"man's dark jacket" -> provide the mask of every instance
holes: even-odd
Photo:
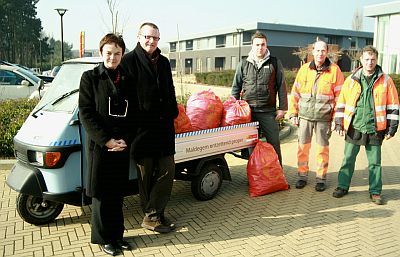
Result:
[[[147,54],[138,43],[135,49],[123,56],[122,64],[128,73],[134,77],[134,84],[138,98],[137,133],[132,145],[133,155],[135,160],[146,158],[158,158],[164,156],[170,156],[175,154],[175,137],[174,120],[178,115],[178,111],[170,64],[167,58],[160,54],[161,51],[157,48],[155,53],[159,55],[157,62],[153,64]]]
[[[254,63],[253,63],[248,60],[244,60],[238,64],[232,86],[232,90],[231,94],[238,100],[241,96],[243,100],[247,101],[253,112],[275,112],[277,109],[286,111],[288,107],[287,92],[284,76],[283,67],[280,61],[276,59],[276,66],[273,65],[272,58],[276,57],[271,57],[265,61],[259,69]],[[277,108],[276,98],[278,94],[279,105]]]

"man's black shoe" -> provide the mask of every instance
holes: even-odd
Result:
[[[305,187],[307,183],[307,181],[303,180],[298,180],[296,183],[296,187],[297,189],[301,189]]]
[[[101,250],[107,254],[114,256],[121,254],[121,250],[120,250],[118,245],[114,244],[107,244],[103,245],[100,245]]]
[[[337,198],[341,198],[342,197],[348,193],[348,190],[338,187],[334,190],[333,195],[333,197]]]
[[[315,187],[315,190],[319,192],[321,192],[325,190],[326,188],[325,183],[317,183]]]
[[[127,250],[129,251],[133,249],[133,248],[127,241],[120,239],[122,240],[117,240],[117,245],[123,250]]]
[[[163,213],[161,216],[160,214],[160,220],[163,225],[170,227],[171,230],[175,230],[176,229],[176,225],[172,222],[166,217],[165,216]]]

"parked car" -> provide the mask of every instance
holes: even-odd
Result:
[[[0,100],[11,99],[23,98],[27,98],[31,99],[37,97],[42,97],[47,87],[44,86],[43,80],[39,78],[32,73],[27,71],[24,69],[17,66],[9,65],[0,65]]]
[[[50,73],[50,77],[51,76],[55,77],[60,69],[62,67],[60,66],[54,66]]]
[[[47,75],[40,74],[36,72],[38,68],[37,67],[35,72],[35,69],[29,69],[28,67],[18,64],[11,63],[4,61],[0,60],[0,64],[11,66],[16,66],[21,68],[39,78],[42,79],[45,84],[47,83],[51,83],[53,81],[54,77],[55,76]]]

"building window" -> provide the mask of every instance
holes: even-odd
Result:
[[[215,69],[216,71],[220,71],[224,70],[225,64],[225,57],[216,57],[215,60]]]
[[[186,43],[186,48],[184,49],[189,50],[193,50],[193,40],[187,40]]]
[[[338,44],[338,40],[337,36],[327,36],[328,40],[328,44]]]
[[[176,59],[170,59],[169,62],[170,60],[171,69],[172,71],[176,71]]]
[[[373,38],[366,38],[366,45],[373,45]]]
[[[186,59],[185,60],[185,74],[192,74],[193,66],[193,60],[192,58],[188,58]]]
[[[250,32],[246,32],[246,31],[242,33],[242,38],[243,36],[242,40],[243,40],[242,44],[245,45],[251,45],[251,38],[252,34]]]
[[[207,57],[206,62],[206,71],[209,72],[211,71],[211,58],[209,57]]]
[[[356,41],[354,41],[352,40],[350,44],[351,49],[352,48],[356,48]]]
[[[237,62],[237,56],[231,56],[231,69],[234,70],[235,70],[238,63]]]
[[[233,33],[233,45],[235,46],[239,44],[239,33]]]
[[[216,36],[216,48],[218,48],[225,47],[226,41],[226,36],[224,35],[218,35],[220,36]]]
[[[196,72],[201,73],[202,71],[202,60],[201,58],[197,58],[196,61]]]
[[[176,42],[172,42],[174,43],[170,43],[170,52],[176,52]]]

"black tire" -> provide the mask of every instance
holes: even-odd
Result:
[[[25,221],[31,224],[36,225],[40,225],[47,224],[53,221],[61,212],[63,210],[64,204],[51,201],[47,201],[40,197],[37,197],[30,195],[20,193],[17,197],[17,210],[20,217]]]
[[[193,195],[197,200],[204,201],[212,199],[218,192],[222,184],[222,172],[220,168],[216,164],[212,163],[207,163],[202,167],[199,175],[193,178],[191,185],[191,190]]]

